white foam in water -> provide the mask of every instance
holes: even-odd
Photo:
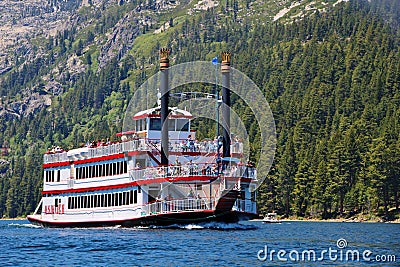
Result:
[[[201,230],[205,229],[216,230],[252,230],[257,229],[257,227],[253,225],[246,225],[238,223],[233,223],[211,222],[207,222],[209,223],[190,224],[178,225],[180,224],[175,224],[168,226],[150,226],[151,229],[176,229],[197,230]]]
[[[33,228],[42,228],[41,226],[30,224],[21,224],[15,223],[11,223],[7,225],[10,227],[14,227],[19,228],[17,227]]]
[[[196,225],[190,224],[182,227],[185,229],[191,230],[194,229],[204,229],[204,227],[199,225]]]

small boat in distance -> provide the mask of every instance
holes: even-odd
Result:
[[[275,213],[267,213],[264,218],[263,221],[263,223],[281,223],[281,221],[277,218],[277,214]]]

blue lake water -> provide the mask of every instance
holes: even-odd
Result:
[[[400,224],[366,223],[291,222],[284,222],[280,224],[264,224],[258,221],[244,222],[237,224],[210,224],[177,226],[165,228],[130,228],[54,229],[34,227],[24,220],[0,221],[0,266],[286,266],[296,264],[303,266],[400,266]]]

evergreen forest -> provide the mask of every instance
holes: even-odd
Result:
[[[226,1],[217,8],[173,20],[168,14],[159,15],[161,20],[169,21],[170,28],[155,36],[151,27],[143,27],[133,45],[125,55],[113,57],[104,67],[99,67],[97,38],[107,33],[126,13],[135,8],[139,1],[122,3],[103,12],[80,12],[82,21],[97,21],[94,27],[68,29],[41,41],[47,52],[33,60],[16,62],[16,67],[0,76],[0,106],[9,107],[30,94],[49,95],[52,103],[24,116],[0,115],[0,147],[7,148],[7,152],[0,156],[0,217],[17,217],[33,213],[40,199],[43,182],[42,164],[43,153],[54,144],[69,150],[91,140],[110,138],[117,141],[115,134],[122,129],[123,115],[133,93],[147,78],[158,71],[158,49],[168,46],[172,48],[171,64],[200,60],[210,61],[224,50],[232,52],[232,66],[250,77],[263,92],[273,112],[276,126],[277,140],[275,159],[269,174],[258,191],[258,207],[261,214],[274,211],[285,217],[328,219],[361,216],[367,219],[393,220],[399,218],[400,184],[400,6],[396,0],[369,1],[365,0],[351,0],[301,18],[273,21],[244,17],[238,18],[238,6],[245,10],[247,1]],[[249,131],[252,151],[251,160],[257,160],[259,129],[250,108],[234,96],[231,103]],[[85,71],[73,74],[68,68],[59,68],[61,91],[50,93],[44,89],[47,81],[44,77],[74,54],[84,63]],[[214,136],[213,127],[202,127],[199,121],[199,136]]]

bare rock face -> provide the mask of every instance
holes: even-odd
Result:
[[[47,37],[55,34],[67,26],[64,22],[69,20],[70,17],[81,4],[82,0],[70,0],[66,1],[58,0],[49,1],[45,0],[30,0],[24,1],[4,0],[0,2],[0,52],[0,71],[6,71],[9,67],[13,65],[18,57],[31,58],[35,56],[32,48],[33,46],[32,41],[39,36]]]
[[[35,113],[43,108],[51,105],[51,95],[45,94],[36,93],[32,93],[30,96],[26,97],[22,100],[13,102],[6,105],[0,105],[0,116],[8,120],[19,118],[22,116],[27,116]]]
[[[139,20],[134,16],[134,12],[131,12],[119,21],[115,26],[111,34],[108,35],[107,42],[103,45],[101,49],[101,53],[99,57],[99,67],[101,68],[105,66],[112,58],[116,57],[120,60],[132,46],[135,38],[139,33]]]

